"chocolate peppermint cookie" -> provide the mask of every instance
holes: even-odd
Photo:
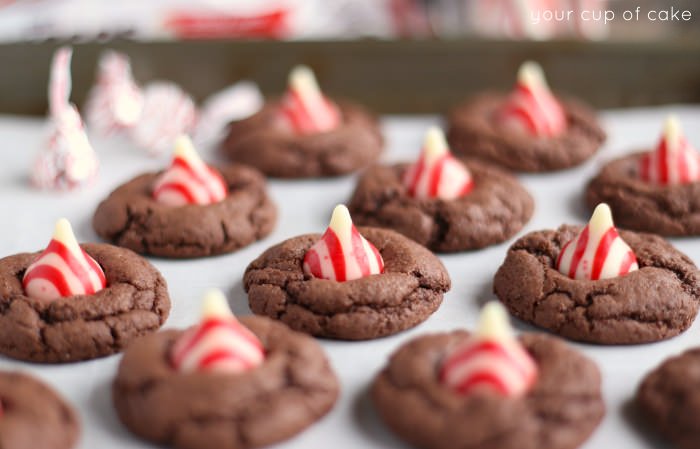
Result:
[[[639,387],[636,394],[636,403],[650,425],[680,448],[685,449],[697,449],[700,438],[700,349],[694,348],[680,355],[669,358],[645,377]]]
[[[700,235],[700,155],[687,141],[682,134],[678,121],[672,117],[667,122],[665,131],[657,148],[633,154],[614,160],[605,165],[589,183],[586,190],[586,201],[590,208],[601,202],[607,202],[618,217],[618,223],[625,228],[673,236]]]
[[[252,312],[280,320],[292,328],[315,336],[351,340],[369,339],[393,334],[412,327],[427,319],[440,305],[444,293],[450,289],[450,279],[441,261],[427,249],[391,230],[367,227],[354,228],[346,208],[339,206],[334,212],[329,228],[324,235],[312,234],[294,237],[270,248],[248,266],[244,276],[244,285]]]
[[[471,158],[457,160],[449,156],[444,138],[430,139],[430,130],[424,152],[416,164],[401,164],[371,167],[361,176],[349,204],[349,208],[358,224],[390,228],[397,231],[434,251],[451,252],[476,249],[505,241],[517,233],[531,217],[534,209],[534,202],[531,196],[515,177],[496,167]],[[441,152],[432,146],[441,147]]]
[[[157,269],[146,260],[129,250],[105,244],[77,244],[67,221],[61,220],[47,249],[41,253],[22,253],[0,259],[0,353],[21,360],[52,363],[80,361],[109,355],[120,351],[135,338],[157,330],[167,318],[170,308],[170,301],[165,281]]]
[[[570,339],[603,344],[630,344],[651,342],[673,337],[688,328],[697,314],[700,295],[700,279],[697,268],[689,258],[659,236],[628,231],[615,232],[608,210],[599,205],[587,227],[565,225],[555,230],[537,231],[526,235],[514,243],[494,278],[494,292],[515,316]]]
[[[0,372],[0,447],[4,449],[72,449],[77,443],[80,432],[80,426],[76,412],[54,390],[43,383],[28,375],[17,372]]]
[[[593,110],[578,101],[553,95],[549,90],[539,68],[525,64],[521,69],[515,91],[509,95],[498,93],[486,93],[468,100],[453,110],[448,117],[448,140],[454,152],[463,155],[477,157],[512,170],[526,172],[542,172],[564,169],[580,164],[596,153],[606,138]]]
[[[178,141],[172,166],[167,171],[141,175],[117,188],[98,207],[93,218],[93,226],[98,235],[111,242],[143,254],[174,258],[203,257],[235,251],[268,235],[276,223],[276,208],[267,193],[265,179],[257,170],[241,165],[231,165],[214,169],[205,165],[199,158],[187,138]]]
[[[229,124],[229,133],[221,148],[223,152],[234,161],[250,165],[270,176],[285,178],[300,178],[334,176],[350,173],[368,165],[377,159],[383,148],[383,140],[377,119],[365,109],[353,103],[334,103],[324,97],[318,88],[311,72],[305,68],[296,68],[290,76],[290,85],[286,96],[280,100],[268,102],[259,112],[251,117]]]
[[[601,376],[594,362],[557,339],[541,334],[527,334],[517,340],[494,329],[482,329],[474,335],[462,330],[417,337],[403,345],[392,355],[388,364],[376,377],[371,388],[371,397],[384,423],[401,438],[415,447],[434,449],[478,448],[483,449],[525,449],[530,448],[573,449],[583,443],[597,427],[605,413],[601,390]]]
[[[202,323],[184,332],[171,330],[148,336],[136,342],[126,351],[113,386],[113,401],[120,419],[132,432],[155,443],[183,449],[247,449],[265,446],[288,439],[314,423],[331,410],[339,394],[339,384],[319,344],[306,335],[292,331],[284,325],[264,317],[242,317],[239,323],[230,313],[224,299],[223,305],[209,300]]]

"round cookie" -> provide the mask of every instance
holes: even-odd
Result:
[[[122,185],[112,192],[98,207],[93,218],[93,226],[98,235],[106,240],[140,253],[163,257],[184,258],[210,256],[234,251],[266,236],[271,232],[276,221],[276,208],[266,192],[265,179],[257,170],[241,165],[217,167],[229,189],[229,193],[223,201],[207,205],[189,205],[174,207],[158,203],[152,196],[152,187],[160,173],[143,174]]]
[[[621,227],[672,236],[700,235],[700,182],[670,185],[660,185],[643,181],[639,176],[640,160],[644,154],[648,154],[648,150],[619,158],[607,163],[589,183],[586,189],[586,202],[591,209],[601,202],[607,202],[615,214],[618,223]]]
[[[694,348],[674,357],[668,359],[648,374],[644,378],[637,391],[635,401],[650,425],[673,442],[676,447],[684,449],[696,449],[700,440],[700,348]]]
[[[339,384],[319,344],[308,336],[292,331],[282,324],[263,317],[243,317],[239,320],[260,339],[267,351],[265,362],[253,370],[237,374],[203,373],[181,374],[175,371],[168,361],[167,353],[182,331],[164,331],[140,339],[126,351],[113,386],[113,403],[121,420],[133,433],[156,443],[183,449],[247,449],[269,445],[289,438],[316,422],[332,408],[339,394]]]
[[[380,417],[390,429],[404,440],[417,447],[428,449],[450,449],[469,448],[490,449],[574,449],[589,437],[601,420],[605,412],[601,391],[601,376],[595,364],[557,339],[542,334],[531,334],[521,337],[521,342],[537,363],[539,374],[533,388],[520,398],[506,398],[487,390],[475,391],[467,396],[458,395],[439,381],[437,373],[442,362],[448,354],[470,335],[464,330],[418,337],[401,346],[392,356],[387,366],[377,375],[371,388],[371,397]]]
[[[505,241],[517,233],[533,215],[534,200],[515,177],[494,166],[470,158],[461,160],[468,166],[474,180],[474,189],[465,196],[451,200],[413,198],[407,194],[407,190],[402,180],[408,164],[371,167],[362,175],[350,201],[349,208],[357,224],[391,228],[434,251],[451,252],[480,248]]]
[[[22,283],[23,274],[39,253],[24,253],[10,256],[0,259],[0,354],[25,361],[54,363],[80,361],[109,355],[120,351],[136,337],[155,331],[165,322],[170,310],[170,301],[165,281],[157,269],[146,260],[129,250],[105,244],[82,244],[82,249],[98,262],[104,271],[108,286],[92,295],[76,295],[49,301],[33,299],[26,295]]]
[[[322,279],[305,275],[302,265],[305,253],[321,236],[315,233],[292,238],[270,248],[248,266],[244,276],[244,287],[248,294],[249,304],[253,312],[280,320],[292,328],[315,336],[349,340],[370,339],[393,334],[412,327],[427,319],[441,304],[443,295],[450,287],[449,275],[440,260],[426,248],[391,230],[367,227],[358,227],[360,234],[376,247],[384,261],[384,273],[344,282]]]
[[[80,433],[80,426],[76,412],[52,389],[43,383],[28,375],[17,372],[0,372],[0,447],[4,449],[69,449],[75,447]]]
[[[503,128],[495,119],[496,113],[506,100],[506,95],[498,93],[486,93],[470,99],[453,110],[448,117],[448,140],[454,153],[476,157],[515,171],[526,172],[544,172],[564,169],[578,165],[596,153],[607,137],[597,120],[594,111],[577,101],[557,97],[565,112],[567,125],[566,131],[560,136],[548,138],[534,137]]]
[[[342,123],[338,127],[330,131],[301,135],[295,134],[279,117],[280,102],[270,102],[256,114],[246,119],[234,122],[229,125],[229,133],[222,145],[222,151],[233,160],[253,166],[269,176],[284,178],[301,178],[335,176],[349,173],[372,163],[377,159],[383,148],[383,140],[377,119],[362,107],[351,103],[339,103]]]
[[[659,236],[620,230],[620,235],[636,254],[639,270],[617,277],[592,281],[572,279],[556,270],[555,263],[563,246],[582,230],[581,226],[562,225],[559,229],[533,232],[516,241],[509,250],[505,260],[495,275],[493,287],[495,293],[514,316],[569,339],[602,344],[633,344],[651,342],[673,337],[688,328],[697,314],[700,295],[700,278],[696,267],[691,260]]]

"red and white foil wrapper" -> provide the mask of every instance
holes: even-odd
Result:
[[[106,135],[134,126],[141,117],[143,105],[143,95],[140,88],[135,82],[132,76],[130,63],[128,57],[124,54],[112,51],[107,51],[101,57],[99,61],[96,85],[90,91],[86,105],[86,117],[89,128],[101,134]]]
[[[506,397],[519,397],[526,393],[536,381],[538,369],[535,361],[514,336],[504,307],[499,302],[492,302],[485,305],[481,312],[479,328],[467,341],[448,356],[441,367],[440,378],[442,383],[459,394],[466,396],[477,390],[489,390]]]
[[[409,167],[402,178],[410,196],[418,198],[438,198],[447,200],[457,198],[470,192],[473,187],[472,177],[467,167],[450,153],[444,134],[439,128],[433,127],[427,132],[423,149],[418,161]]]
[[[106,284],[105,274],[99,264],[80,247],[72,231],[70,223],[65,219],[60,219],[56,224],[55,230],[49,245],[27,269],[23,278],[23,285],[25,292],[29,297],[40,300],[48,301],[75,295],[91,295],[105,288]]]
[[[143,105],[140,117],[130,129],[130,134],[135,143],[142,148],[146,149],[151,155],[159,155],[168,151],[173,145],[176,138],[182,134],[187,134],[194,129],[197,119],[197,108],[192,98],[177,85],[173,83],[164,81],[155,81],[145,86],[142,92],[143,96]]]
[[[593,280],[614,278],[639,269],[636,257],[633,251],[619,235],[613,223],[611,210],[607,204],[601,203],[596,207],[588,224],[577,237],[565,244],[556,262],[557,270],[573,279],[584,280]]]
[[[249,81],[241,81],[218,92],[207,98],[200,109],[198,121],[193,133],[193,140],[199,146],[215,145],[222,141],[226,134],[227,128],[230,122],[244,119],[254,114],[263,106],[264,98],[257,85]]]
[[[682,184],[700,181],[700,154],[692,147],[683,134],[680,123],[675,117],[671,116],[667,119],[661,140],[654,151],[645,155],[641,158],[639,175],[642,180],[649,182],[663,185]]]
[[[71,88],[70,65],[72,50],[68,47],[62,47],[56,51],[52,63],[48,93],[50,114],[49,121],[49,134],[46,147],[39,153],[34,163],[31,177],[32,183],[40,188],[66,190],[76,188],[92,182],[96,176],[99,164],[97,156],[92,148],[85,131],[81,117],[76,107],[69,102]]]
[[[323,95],[316,81],[314,74],[307,66],[297,66],[290,72],[288,90],[282,99],[280,108],[281,116],[297,134],[305,134],[329,131],[339,126],[341,119],[340,111],[337,106]]]
[[[365,239],[358,231],[353,224],[348,209],[343,205],[337,205],[334,210],[329,226],[323,236],[306,252],[303,263],[303,269],[306,274],[319,278],[343,282],[358,279],[370,275],[383,273],[384,267],[383,260],[377,248]]]
[[[262,343],[253,333],[239,322],[232,313],[222,292],[218,290],[211,290],[205,295],[202,319],[199,325],[188,330],[175,342],[170,353],[171,363],[175,370],[182,373],[201,372],[235,374],[250,370],[261,364],[265,358],[265,353]]]
[[[543,74],[542,68],[536,63],[528,61],[521,66],[518,73],[518,78],[515,88],[499,112],[497,118],[503,127],[539,137],[555,137],[562,134],[566,130],[567,124],[566,114],[559,102],[550,91]]]
[[[215,203],[224,199],[228,193],[227,185],[220,174],[214,169],[203,162],[197,153],[190,139],[186,135],[181,135],[176,139],[174,154],[171,166],[156,179],[153,189],[153,197],[157,202],[171,206],[181,206],[189,204],[196,204],[203,205]]]

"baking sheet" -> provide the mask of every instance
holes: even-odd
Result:
[[[392,351],[412,337],[425,333],[474,326],[481,303],[495,298],[491,292],[492,279],[511,241],[479,251],[441,257],[454,282],[440,309],[423,324],[402,334],[366,342],[321,341],[341,381],[342,394],[331,414],[300,435],[276,447],[287,449],[325,448],[331,443],[335,449],[408,447],[386,431],[373,410],[367,394],[369,383]],[[0,256],[42,249],[48,242],[56,220],[65,215],[72,223],[79,241],[93,241],[98,238],[91,227],[91,217],[98,202],[120,183],[146,170],[157,170],[168,163],[168,155],[153,160],[122,139],[91,139],[101,159],[101,173],[96,185],[82,191],[67,193],[42,192],[29,187],[27,178],[32,160],[44,140],[44,120],[0,116],[0,236]],[[178,261],[151,259],[167,280],[174,308],[164,327],[185,327],[198,321],[201,293],[210,286],[224,289],[236,314],[250,314],[241,280],[246,265],[268,246],[298,234],[324,231],[334,204],[348,200],[356,179],[351,176],[332,180],[270,181],[270,191],[280,210],[277,228],[269,237],[233,254],[205,259]],[[619,154],[656,143],[666,114],[673,112],[680,117],[690,141],[700,148],[700,107],[668,107],[662,108],[607,111],[602,114],[609,138],[604,148],[594,159],[575,169],[548,175],[519,176],[536,199],[535,215],[523,232],[555,227],[564,222],[583,223],[588,217],[582,202],[582,189],[601,163]],[[629,402],[641,377],[665,358],[700,342],[700,328],[697,322],[686,333],[668,341],[648,345],[608,347],[572,344],[597,362],[602,372],[607,416],[583,448],[623,447],[627,449],[666,447],[637,423]],[[111,405],[110,386],[121,356],[113,356],[97,360],[63,365],[33,365],[0,357],[0,369],[26,371],[48,382],[77,408],[84,430],[79,447],[85,449],[150,448],[155,447],[132,436],[119,422]],[[383,161],[406,160],[416,155],[427,127],[440,121],[437,117],[391,117],[382,119],[389,146]],[[700,257],[700,238],[672,239],[675,244],[697,262]],[[211,149],[202,149],[204,158],[218,159]],[[533,330],[530,326],[516,322],[518,330]]]

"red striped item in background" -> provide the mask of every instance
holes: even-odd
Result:
[[[700,181],[700,154],[689,143],[683,133],[678,118],[671,116],[666,120],[664,131],[660,141],[655,150],[643,156],[640,161],[639,177],[645,181],[662,185],[683,184]]]
[[[314,74],[307,66],[297,66],[290,72],[288,89],[281,103],[281,116],[297,134],[305,134],[329,131],[337,127],[341,120],[340,113],[336,105],[324,96],[317,83]]]

